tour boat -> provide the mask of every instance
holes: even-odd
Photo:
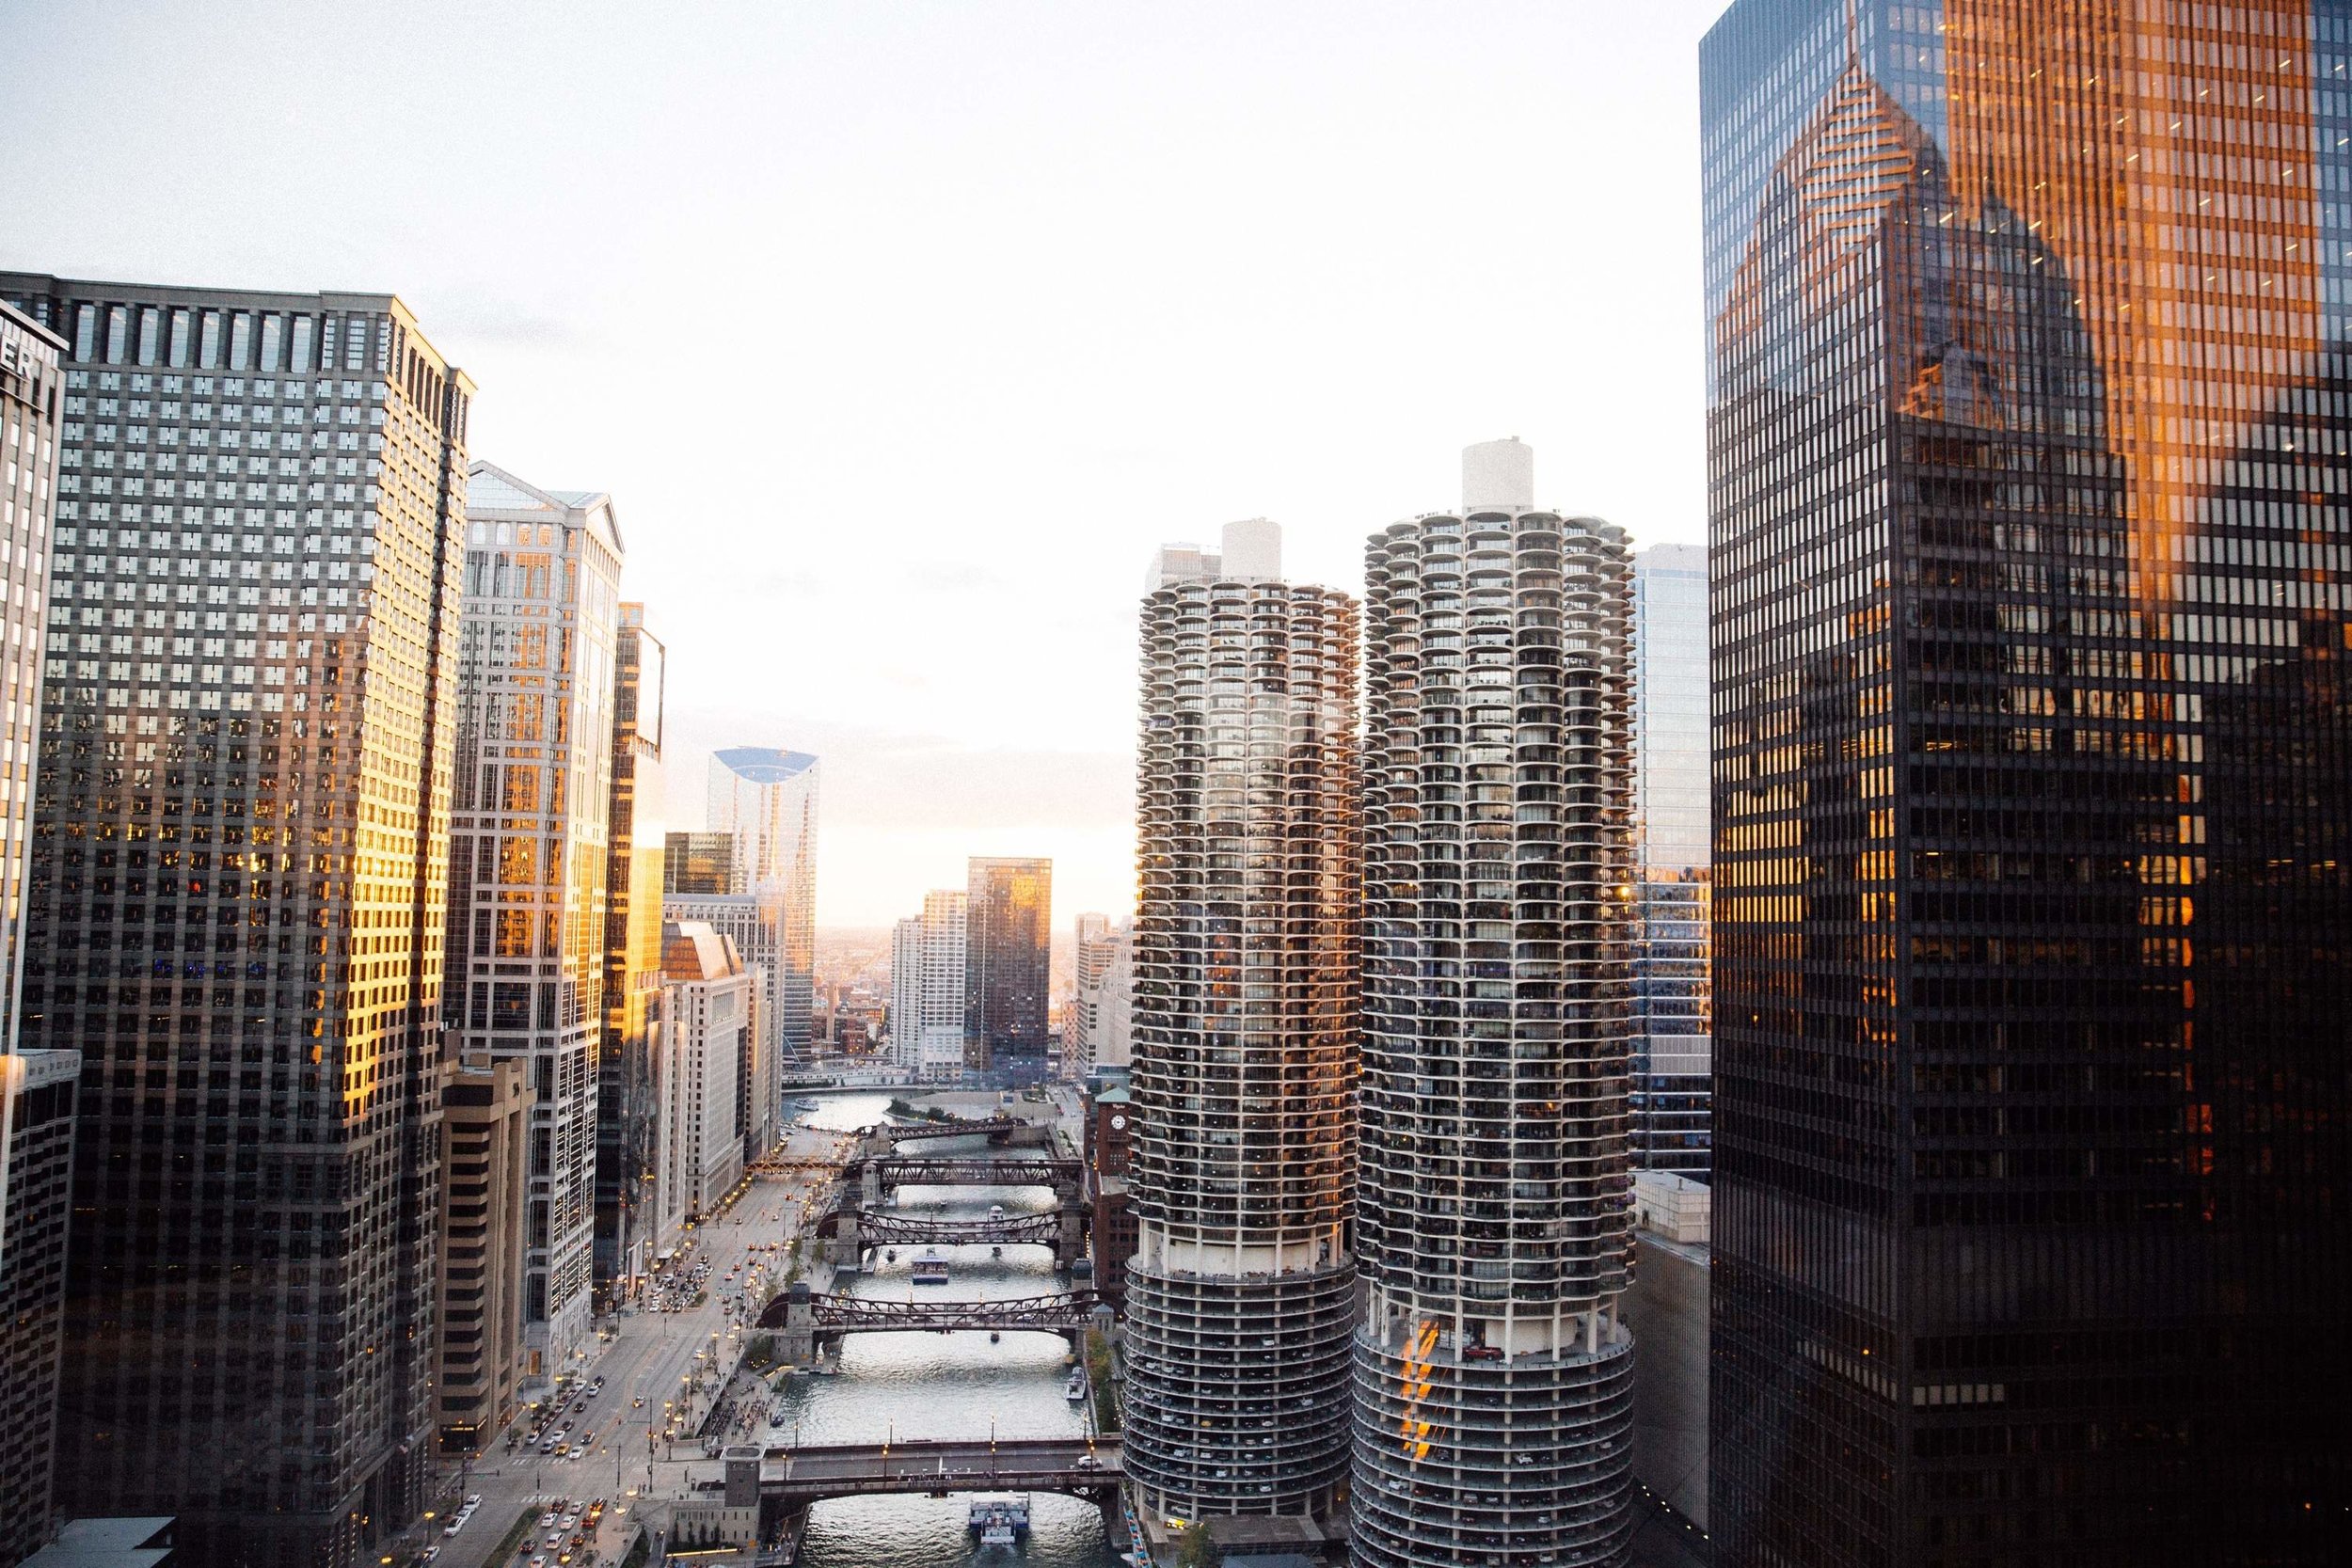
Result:
[[[1019,1537],[1029,1528],[1029,1509],[1026,1497],[976,1499],[970,1506],[967,1529],[978,1535],[981,1547],[1013,1547],[1018,1544]]]
[[[995,1204],[991,1207],[988,1217],[993,1222],[1002,1222],[1006,1216],[1006,1211],[1003,1205]]]
[[[933,1250],[930,1250],[914,1262],[910,1278],[914,1284],[947,1284],[950,1278],[947,1263]]]

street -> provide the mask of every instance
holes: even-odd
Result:
[[[743,1333],[722,1306],[740,1288],[755,1259],[766,1265],[780,1287],[813,1179],[809,1172],[752,1178],[730,1206],[689,1233],[693,1249],[672,1263],[679,1271],[707,1259],[710,1271],[703,1305],[668,1313],[633,1307],[599,1324],[598,1343],[567,1389],[577,1403],[590,1380],[601,1375],[605,1385],[566,1420],[572,1433],[594,1433],[589,1449],[561,1459],[498,1441],[470,1465],[449,1464],[440,1505],[414,1544],[440,1546],[432,1568],[484,1568],[523,1508],[607,1498],[608,1508],[587,1552],[567,1568],[589,1568],[616,1561],[649,1506],[657,1527],[667,1517],[660,1504],[686,1492],[694,1465],[704,1480],[718,1475],[694,1434],[742,1351]],[[800,1158],[821,1156],[835,1148],[839,1134],[794,1127],[778,1153]],[[456,1537],[443,1536],[439,1521],[468,1493],[484,1500]],[[517,1418],[517,1430],[527,1433],[536,1415],[528,1407]],[[675,1442],[664,1440],[665,1422],[680,1416]],[[750,1248],[774,1242],[779,1249],[754,1255]],[[545,1539],[535,1513],[532,1543]]]

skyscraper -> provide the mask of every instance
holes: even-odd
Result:
[[[598,1064],[596,1251],[598,1291],[616,1296],[632,1295],[667,1243],[655,1220],[660,1210],[655,1195],[663,1051],[660,1034],[665,846],[661,760],[667,650],[645,627],[643,604],[621,604],[616,642],[603,992],[604,1010]]]
[[[1131,983],[1132,967],[1126,958],[1132,938],[1128,928],[1098,913],[1082,913],[1075,920],[1072,1011],[1073,1046],[1065,1075],[1080,1081],[1099,1067],[1128,1065],[1128,1040],[1123,1029],[1131,1015],[1123,1004],[1122,990]]]
[[[563,1371],[592,1332],[598,1053],[602,1032],[619,577],[624,545],[609,496],[541,489],[483,461],[470,471],[465,609],[460,644],[455,796],[451,849],[449,1030],[459,1051],[529,1062],[534,1092],[523,1299],[528,1377],[544,1380]]]
[[[442,1161],[445,1176],[436,1402],[440,1450],[447,1455],[485,1451],[516,1413],[528,1369],[524,1332],[525,1215],[530,1190],[528,1155],[534,1101],[528,1059],[518,1055],[493,1061],[485,1053],[473,1067],[452,1066],[445,1081]]]
[[[2352,181],[2352,12],[2309,0],[2064,7],[2007,0],[1740,0],[1708,38],[1702,58],[1709,319],[1716,994],[1711,1529],[1727,1565],[2300,1563],[2344,1560],[2352,1533],[2352,1359],[2341,1325],[2352,1268],[2342,1198],[2352,1119],[2352,738],[2344,675],[2352,576],[2344,501],[2352,214],[2328,193]]]
[[[1630,847],[1629,555],[1621,530],[1534,508],[1532,453],[1513,440],[1468,449],[1463,510],[1399,523],[1374,536],[1367,552],[1364,955],[1359,1252],[1368,1305],[1358,1337],[1353,1552],[1375,1568],[1500,1562],[1615,1563],[1632,1527],[1629,1455],[1632,1338],[1617,1316],[1629,1251],[1627,1093]]]
[[[1632,956],[1630,1138],[1635,1165],[1704,1178],[1708,1168],[1709,1017],[1708,655],[1706,554],[1695,546],[1661,544],[1635,553],[1632,594],[1635,919]]]
[[[772,990],[770,978],[783,963],[782,932],[775,901],[749,891],[749,876],[740,840],[732,832],[674,832],[665,836],[663,917],[666,925],[706,925],[725,938],[765,1005]],[[744,1159],[756,1161],[773,1140],[775,1117],[760,1117],[757,1107],[777,1099],[778,1067],[772,1032],[762,1019],[745,1038],[733,1123],[744,1143]],[[674,1041],[664,1054],[675,1061],[677,1049]]]
[[[1138,1234],[1126,1276],[1127,1465],[1146,1516],[1155,1519],[1254,1513],[1327,1515],[1347,1472],[1349,1343],[1355,1280],[1348,1243],[1361,851],[1357,695],[1358,605],[1343,593],[1281,581],[1278,554],[1260,563],[1277,576],[1175,580],[1146,596],[1141,610],[1137,910],[1133,937],[1136,998],[1131,1089],[1136,1133],[1126,1178]]]
[[[56,1491],[60,1511],[178,1515],[180,1553],[194,1562],[343,1564],[420,1510],[429,1442],[437,1240],[442,940],[469,383],[436,353],[396,297],[147,288],[0,273],[0,294],[69,341],[22,1006],[24,1042],[83,1053]]]
[[[666,1179],[684,1219],[707,1215],[741,1179],[746,1162],[742,1120],[747,1108],[745,1066],[754,1055],[759,997],[756,975],[745,968],[731,938],[705,922],[665,923],[663,1021],[673,1037],[674,1070],[666,1096],[672,1129],[665,1140],[674,1164]]]
[[[1052,861],[1044,859],[973,857],[968,861],[965,1030],[966,1067],[1009,1082],[1032,1083],[1051,1075],[1052,1045],[1048,1024]]]
[[[780,1084],[786,1072],[805,1065],[809,1054],[813,1002],[817,832],[819,759],[807,753],[756,747],[737,747],[715,752],[708,771],[707,828],[734,836],[741,890],[757,899],[775,958],[768,967],[762,1009],[764,1064],[746,1132],[749,1158],[765,1150],[781,1125]]]
[[[894,936],[891,1021],[895,1062],[926,1082],[953,1082],[961,1078],[965,1058],[966,974],[968,959],[967,894],[958,890],[935,890],[927,894],[922,914],[899,921]]]
[[[23,926],[48,569],[63,404],[62,339],[4,303],[0,305],[0,693],[7,721],[0,728],[0,1564],[13,1563],[36,1547],[47,1534],[54,1451],[77,1055],[71,1051],[17,1056],[19,988],[24,954]]]

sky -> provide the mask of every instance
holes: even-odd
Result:
[[[24,0],[0,7],[0,266],[144,283],[396,292],[477,386],[470,451],[544,487],[610,492],[628,546],[623,586],[670,649],[669,791],[674,826],[700,826],[707,753],[722,745],[776,745],[822,756],[819,925],[885,926],[982,853],[1053,856],[1057,922],[1132,904],[1135,607],[1152,549],[1261,515],[1283,524],[1289,577],[1359,591],[1364,539],[1392,519],[1456,504],[1461,447],[1511,435],[1534,446],[1541,503],[1613,518],[1641,545],[1704,538],[1696,42],[1724,0],[1250,4],[966,3],[275,5]]]

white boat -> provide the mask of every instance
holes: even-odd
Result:
[[[1029,1505],[1026,1497],[983,1497],[975,1500],[970,1507],[967,1528],[977,1535],[981,1547],[999,1546],[1009,1548],[1017,1545],[1021,1535],[1029,1528]]]
[[[1084,1368],[1073,1368],[1065,1383],[1065,1398],[1071,1403],[1082,1403],[1089,1397],[1089,1384]]]
[[[992,1205],[988,1218],[993,1222],[1002,1222],[1006,1217],[1006,1210],[1002,1204]]]

